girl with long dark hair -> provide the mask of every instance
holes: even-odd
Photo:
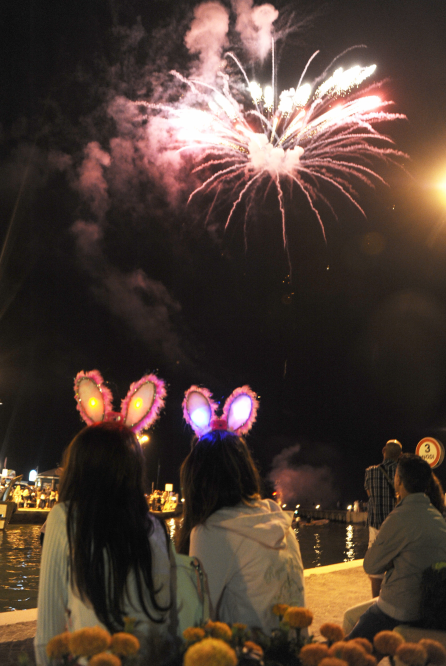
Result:
[[[212,619],[233,623],[240,622],[252,627],[259,627],[268,632],[278,625],[278,619],[272,612],[273,605],[279,603],[304,607],[303,567],[298,542],[291,526],[292,513],[283,511],[273,500],[261,500],[259,474],[244,439],[230,431],[217,429],[199,438],[181,467],[181,484],[184,497],[184,518],[179,540],[179,551],[199,558],[206,572],[209,588]]]
[[[170,564],[165,533],[159,521],[149,514],[143,487],[143,455],[135,434],[125,426],[114,422],[105,422],[86,427],[73,439],[66,452],[60,489],[60,501],[48,516],[40,573],[37,631],[35,642],[37,665],[47,665],[45,646],[50,639],[66,629],[74,630],[84,627],[102,625],[112,633],[123,629],[125,616],[135,619],[135,633],[142,639],[168,635],[167,615],[170,600],[169,583]]]

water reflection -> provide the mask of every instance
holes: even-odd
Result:
[[[305,569],[363,558],[366,551],[368,540],[368,532],[367,527],[360,525],[348,525],[341,523],[329,523],[321,526],[304,525],[300,527],[296,527],[294,531],[299,541],[303,561]]]
[[[321,539],[320,534],[316,532],[314,535],[314,551],[315,555],[314,556],[313,565],[314,567],[321,566],[320,561],[321,563],[321,553],[322,555],[321,546]]]
[[[40,562],[39,526],[25,525],[11,525],[4,531],[0,531],[0,612],[18,609],[36,608],[37,604],[38,581]],[[356,559],[363,557],[367,548],[368,536],[367,528],[361,525],[347,525],[340,523],[330,523],[322,526],[314,526],[296,527],[295,532],[300,544],[303,562],[306,569]],[[180,519],[171,519],[165,522],[169,535],[173,538],[180,525]]]
[[[354,534],[353,529],[353,525],[346,525],[346,535],[345,556],[344,561],[350,561],[356,559],[355,552]]]
[[[39,539],[40,525],[13,526],[5,530],[0,532],[0,612],[19,609],[34,608],[37,604],[37,595],[40,560],[40,544]]]

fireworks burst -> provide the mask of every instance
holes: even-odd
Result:
[[[375,72],[376,66],[338,68],[320,84],[303,82],[309,66],[318,52],[311,57],[301,76],[297,87],[277,93],[274,78],[271,86],[261,87],[256,81],[250,81],[242,65],[233,52],[224,55],[227,63],[232,61],[239,76],[229,75],[221,70],[217,73],[216,82],[211,84],[197,78],[187,78],[176,72],[171,72],[187,89],[182,102],[172,106],[142,102],[148,113],[158,110],[167,113],[173,134],[173,147],[180,152],[187,152],[193,155],[196,165],[193,171],[202,181],[189,195],[189,202],[200,194],[211,193],[215,197],[205,220],[209,220],[216,203],[223,199],[231,206],[225,222],[225,230],[239,208],[244,207],[245,245],[247,241],[247,223],[271,185],[275,186],[282,225],[283,244],[291,267],[287,230],[286,203],[295,185],[301,191],[318,222],[325,240],[325,233],[321,209],[325,204],[336,217],[328,192],[337,191],[365,216],[356,187],[362,183],[373,188],[377,182],[386,183],[375,169],[376,162],[395,163],[408,156],[396,149],[390,137],[378,131],[377,124],[405,118],[403,114],[391,113],[385,109],[393,103],[383,99],[370,88],[361,93],[358,87]],[[274,73],[274,41],[272,41],[273,68]]]

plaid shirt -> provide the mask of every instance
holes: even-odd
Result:
[[[379,529],[384,521],[395,506],[395,501],[394,490],[390,486],[386,477],[380,468],[383,467],[393,482],[397,465],[397,461],[390,461],[386,460],[380,465],[368,467],[365,472],[365,480],[364,487],[370,494],[368,505],[368,525],[373,527]]]

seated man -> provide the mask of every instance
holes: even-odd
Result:
[[[432,471],[428,464],[415,454],[403,454],[399,459],[394,481],[395,489],[399,502],[381,526],[376,540],[366,554],[364,560],[364,571],[370,575],[386,573],[378,598],[356,609],[365,610],[346,639],[362,636],[372,641],[375,634],[383,630],[390,630],[402,623],[415,623],[420,620],[421,581],[423,572],[426,568],[437,562],[446,560],[446,522],[438,510],[433,507],[425,492],[429,490],[432,483]],[[344,616],[344,628],[348,628],[355,616],[355,609],[349,609]]]

